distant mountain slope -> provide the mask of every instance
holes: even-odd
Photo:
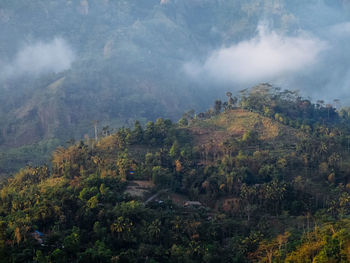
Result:
[[[5,96],[0,97],[3,145],[16,146],[55,136],[80,138],[84,133],[88,133],[87,123],[95,119],[108,123],[116,122],[118,126],[128,124],[128,120],[137,118],[154,119],[161,111],[165,117],[177,117],[183,110],[208,105],[208,94],[215,93],[208,87],[200,87],[189,80],[183,70],[183,66],[186,62],[203,57],[218,46],[253,35],[256,29],[257,16],[270,6],[267,2],[251,10],[256,2],[234,1],[169,1],[165,2],[151,1],[140,3],[125,1],[42,1],[36,0],[31,2],[21,1],[14,3],[7,1],[0,6],[2,22],[1,33],[1,63],[12,64],[21,49],[38,41],[48,42],[57,37],[63,38],[71,47],[75,54],[75,61],[67,71],[55,74],[37,74],[34,80],[15,66],[15,72],[10,76],[3,76],[2,87]],[[29,125],[26,132],[20,127]],[[24,136],[28,141],[23,141]]]
[[[230,84],[222,85],[194,80],[184,71],[184,65],[189,62],[203,62],[216,49],[234,44],[254,37],[260,20],[267,19],[278,32],[296,32],[301,28],[300,23],[311,28],[316,24],[305,12],[303,3],[274,0],[255,1],[231,0],[226,1],[212,0],[126,1],[90,0],[72,1],[68,0],[30,1],[2,1],[0,7],[0,150],[4,152],[9,148],[38,143],[39,141],[57,139],[61,143],[72,138],[79,140],[86,134],[93,136],[93,120],[99,120],[99,129],[105,126],[118,127],[131,125],[136,118],[144,122],[160,116],[178,119],[183,111],[193,108],[199,111],[205,109],[210,103],[210,99],[220,91],[232,88]],[[338,0],[326,4],[337,8],[346,10],[348,3]],[[235,90],[246,88],[236,86]],[[310,5],[319,3],[315,0]]]

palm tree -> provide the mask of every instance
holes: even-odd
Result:
[[[112,224],[110,228],[112,233],[116,232],[118,236],[118,240],[119,238],[120,240],[121,234],[124,230],[125,226],[124,222],[124,218],[121,216],[122,217],[118,217],[116,221]]]
[[[158,240],[159,238],[160,233],[161,231],[160,226],[161,228],[161,223],[159,219],[154,220],[151,224],[150,224],[148,228],[148,232],[150,236],[151,239]]]
[[[328,148],[325,142],[321,142],[318,149],[319,154],[323,155],[324,154],[328,152]]]

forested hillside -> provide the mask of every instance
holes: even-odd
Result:
[[[28,163],[43,163],[50,151],[72,139],[80,140],[87,134],[92,138],[94,132],[93,121],[99,121],[99,132],[106,126],[110,128],[130,127],[137,118],[142,124],[160,117],[177,120],[184,110],[194,109],[201,111],[208,107],[213,96],[228,89],[238,90],[250,86],[254,79],[238,84],[216,82],[216,76],[220,76],[220,70],[210,75],[212,79],[202,81],[196,77],[196,64],[202,65],[215,50],[256,38],[258,25],[265,20],[271,24],[271,29],[281,34],[296,34],[300,31],[317,29],[315,34],[322,35],[317,31],[322,23],[325,28],[347,21],[349,5],[346,1],[310,1],[305,6],[305,1],[253,0],[230,0],[226,1],[212,0],[187,1],[183,0],[116,1],[102,0],[47,0],[15,1],[3,0],[0,5],[0,173],[9,173]],[[304,88],[314,85],[312,81],[304,81]],[[320,79],[321,74],[315,73],[313,79]],[[346,72],[339,72],[337,76],[347,76]],[[340,56],[346,61],[346,51]],[[313,7],[319,12],[310,14]],[[269,81],[270,76],[261,81]]]
[[[263,262],[349,262],[350,196],[349,170],[350,160],[349,144],[350,136],[349,109],[337,109],[320,101],[315,104],[294,92],[280,90],[264,84],[241,92],[239,98],[227,91],[227,101],[216,100],[212,108],[197,114],[187,111],[177,123],[160,118],[143,126],[137,120],[133,128],[123,128],[110,135],[106,133],[96,140],[89,138],[64,148],[59,146],[52,154],[52,166],[26,167],[2,184],[0,192],[0,262]]]

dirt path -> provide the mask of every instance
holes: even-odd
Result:
[[[163,189],[159,191],[158,192],[147,199],[147,200],[143,203],[146,204],[152,201],[161,194],[164,193],[168,192],[170,190],[168,189]]]

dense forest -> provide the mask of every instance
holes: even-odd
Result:
[[[177,123],[161,118],[142,126],[137,120],[132,128],[122,128],[113,133],[106,129],[100,134],[55,150],[50,165],[24,167],[18,173],[2,183],[0,193],[0,262],[350,262],[350,173],[350,108],[340,108],[338,99],[331,105],[319,100],[315,103],[300,96],[298,92],[278,89],[268,84],[261,84],[249,90],[243,90],[238,94],[227,93],[226,101],[217,100],[209,110],[197,114],[193,111],[185,112]]]

